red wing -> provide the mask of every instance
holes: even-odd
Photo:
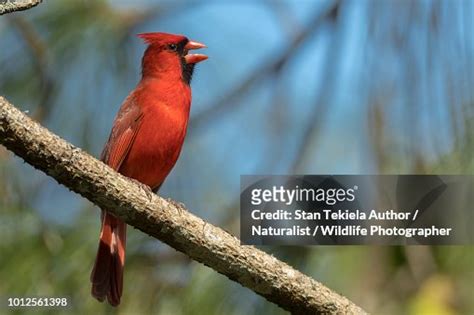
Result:
[[[108,141],[101,155],[101,160],[117,171],[126,157],[137,134],[141,124],[143,114],[139,106],[135,104],[132,100],[127,99],[122,106],[115,121]]]

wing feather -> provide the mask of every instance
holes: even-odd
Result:
[[[128,154],[135,138],[140,128],[143,116],[143,114],[139,106],[135,104],[132,100],[127,99],[124,103],[117,116],[108,141],[101,155],[101,160],[115,170],[119,170],[122,163],[124,161]]]

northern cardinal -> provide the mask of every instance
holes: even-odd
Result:
[[[148,45],[142,60],[142,78],[134,90],[128,95],[116,116],[110,136],[101,155],[101,160],[120,173],[145,185],[156,192],[172,169],[178,158],[184,141],[190,112],[191,94],[190,84],[195,64],[208,58],[204,54],[188,54],[189,50],[204,48],[204,44],[188,40],[185,36],[162,33],[144,33],[139,35]],[[92,295],[101,302],[106,298],[113,307],[119,305],[122,294],[126,239],[126,224],[102,208],[100,239],[97,255],[91,275]]]

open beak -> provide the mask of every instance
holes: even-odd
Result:
[[[186,54],[184,58],[187,64],[194,64],[205,60],[209,58],[206,55],[202,54]],[[193,41],[189,41],[184,47],[184,48],[186,52],[190,50],[205,48],[207,47],[203,44],[198,42]]]

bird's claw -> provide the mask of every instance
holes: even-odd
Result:
[[[134,183],[138,185],[146,194],[150,202],[151,202],[154,194],[151,188],[147,185],[137,180],[133,179],[131,179]]]
[[[179,202],[172,199],[168,199],[168,203],[169,202],[174,205],[177,209],[180,215],[182,212],[184,208],[185,210],[185,206],[184,203]]]

